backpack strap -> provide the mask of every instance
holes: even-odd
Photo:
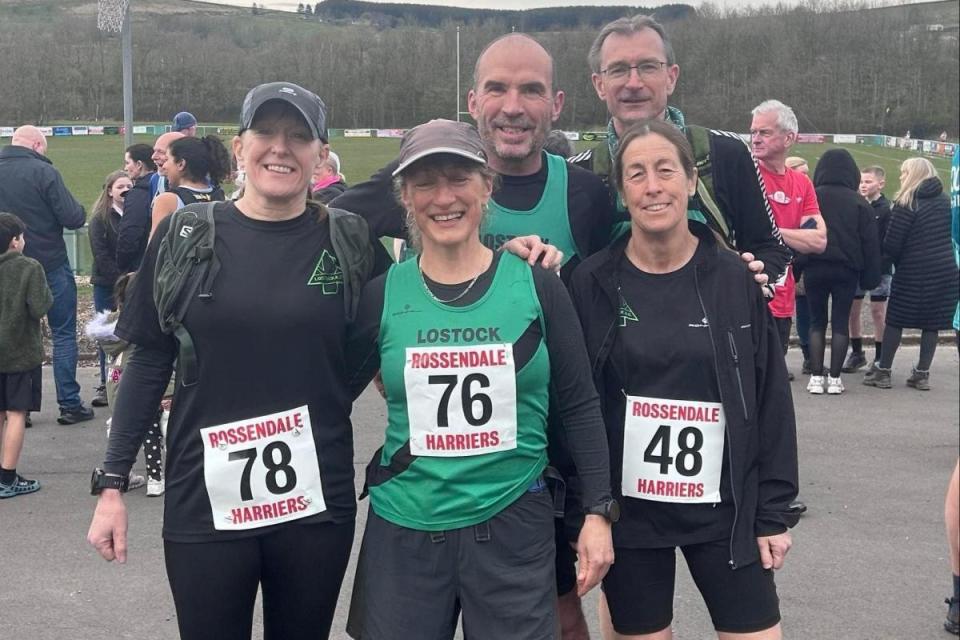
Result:
[[[195,346],[192,338],[182,323],[188,309],[195,297],[208,300],[213,298],[212,285],[221,265],[214,250],[215,238],[215,207],[217,203],[190,204],[174,213],[168,231],[160,242],[154,279],[154,301],[157,308],[161,330],[176,337],[179,343],[178,378],[184,386],[191,386],[198,381],[198,365]]]
[[[707,128],[691,125],[687,125],[686,134],[694,153],[695,165],[698,173],[698,177],[696,193],[701,206],[700,211],[708,225],[713,228],[721,235],[721,239],[729,246],[733,241],[729,225],[722,211],[715,200],[710,149],[710,132]]]
[[[371,242],[369,228],[366,222],[362,217],[345,210],[328,207],[331,242],[343,273],[345,315],[348,322],[356,318],[362,290],[369,278],[374,265],[374,251]]]

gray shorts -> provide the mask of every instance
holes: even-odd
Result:
[[[855,299],[863,299],[867,293],[869,293],[871,302],[881,302],[886,301],[890,294],[890,289],[893,275],[887,274],[881,276],[881,282],[879,286],[872,290],[865,292],[862,288],[857,287],[855,295]]]
[[[442,532],[429,532],[404,528],[382,519],[370,509],[361,547],[347,632],[356,640],[448,640],[454,637],[458,616],[462,614],[464,635],[472,640],[502,640],[507,637],[528,640],[555,640],[557,631],[553,507],[549,491],[528,492],[491,519],[478,525]]]

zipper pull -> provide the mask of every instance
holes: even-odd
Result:
[[[729,329],[727,332],[728,337],[728,341],[732,357],[735,364],[739,364],[739,359],[738,354],[735,343],[734,337],[731,331]]]

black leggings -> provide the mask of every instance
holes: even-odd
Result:
[[[885,369],[890,369],[897,351],[901,343],[903,328],[893,327],[888,324],[885,328],[880,359],[878,366]],[[929,371],[936,349],[939,335],[937,330],[928,330],[924,329],[921,334],[919,359],[916,368],[922,371]]]
[[[826,328],[829,308],[832,333],[831,358],[829,374],[834,377],[839,377],[849,343],[849,315],[858,284],[858,273],[844,266],[827,263],[817,263],[807,267],[804,273],[807,297],[811,315],[810,328],[810,354],[811,370],[814,375],[823,375]]]
[[[328,638],[354,535],[354,522],[338,524],[328,523],[306,525],[288,524],[266,535],[224,542],[184,543],[164,542],[166,569],[176,609],[181,640],[250,640],[253,614],[258,587],[262,588],[264,640],[314,640]]]

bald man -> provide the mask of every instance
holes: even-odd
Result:
[[[24,254],[39,261],[45,270],[47,282],[53,294],[54,302],[47,315],[53,338],[53,363],[57,399],[60,409],[58,423],[68,425],[92,419],[94,412],[81,403],[80,387],[76,379],[77,353],[76,329],[77,307],[77,291],[73,272],[68,261],[63,234],[63,229],[78,229],[85,224],[85,211],[66,187],[60,174],[45,155],[47,148],[46,138],[38,128],[26,124],[15,131],[10,145],[0,150],[0,210],[13,213],[21,218],[26,225]]]
[[[590,255],[607,245],[616,215],[601,177],[542,150],[546,139],[564,105],[564,92],[556,88],[553,57],[533,37],[515,32],[491,41],[479,56],[474,69],[473,86],[467,95],[468,109],[476,121],[490,167],[500,174],[500,182],[490,201],[487,217],[480,234],[483,243],[496,250],[512,238],[534,235],[564,251],[561,278],[567,283],[574,269]],[[580,608],[579,593],[589,586],[585,574],[577,574],[575,549],[585,508],[591,521],[602,518],[594,513],[596,504],[578,504],[580,497],[573,489],[567,491],[568,522],[557,519],[556,579],[559,598],[559,616],[563,640],[577,640],[590,637]],[[366,182],[352,187],[330,204],[362,215],[379,236],[406,238],[405,216],[392,191],[392,174],[398,165],[395,160]],[[549,462],[568,478],[576,477],[575,456],[565,448],[561,417],[552,414],[549,421]]]
[[[166,191],[166,182],[161,165],[166,161],[168,148],[176,140],[186,136],[181,132],[168,132],[159,136],[154,143],[151,159],[156,168],[156,172],[150,172],[147,185],[142,176],[136,181],[136,188],[130,190],[124,204],[124,213],[119,225],[117,239],[117,262],[120,269],[125,272],[132,272],[138,270],[147,246],[151,225],[151,207],[156,195]]]

